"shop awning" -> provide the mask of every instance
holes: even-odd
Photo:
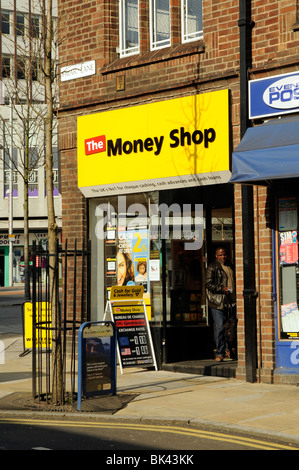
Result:
[[[232,155],[232,174],[230,182],[237,183],[256,183],[269,180],[299,177],[299,117],[272,120],[267,123],[254,127],[248,128],[242,140],[235,150]]]

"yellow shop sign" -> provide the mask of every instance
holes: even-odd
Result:
[[[227,182],[230,178],[229,163],[229,102],[228,89],[214,92],[190,96],[79,117],[77,125],[78,159],[78,186],[86,197],[95,197],[100,195],[130,193]]]

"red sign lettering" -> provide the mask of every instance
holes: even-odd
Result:
[[[88,139],[85,140],[85,155],[89,155],[105,151],[106,149],[106,139],[105,134],[101,136],[95,137]]]

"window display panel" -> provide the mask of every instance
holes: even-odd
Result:
[[[299,289],[298,246],[298,200],[296,197],[278,198],[278,256],[279,262],[280,314],[279,320],[280,328],[280,339],[286,339],[290,338],[294,339],[299,338],[299,312],[298,308],[299,296]]]
[[[156,232],[152,233],[150,221],[150,210],[151,204],[155,204],[157,198],[155,193],[149,193],[97,199],[90,202],[90,212],[92,248],[92,311],[94,311],[94,318],[98,319],[99,313],[95,311],[99,309],[104,311],[106,303],[109,298],[111,286],[142,285],[144,290],[144,299],[147,306],[148,319],[155,323],[161,323],[161,280],[160,241]]]

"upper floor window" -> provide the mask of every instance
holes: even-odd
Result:
[[[120,8],[120,56],[123,57],[131,54],[135,54],[139,52],[139,0],[120,0],[119,4]]]
[[[10,182],[10,178],[12,175],[12,187],[13,197],[18,197],[18,173],[16,169],[18,164],[18,149],[13,146],[13,156],[11,157],[10,149],[5,147],[4,148],[4,179],[3,177],[4,183],[4,197],[9,197]]]
[[[38,38],[39,36],[39,25],[40,17],[37,15],[32,15],[31,18],[31,37],[34,38]]]
[[[2,58],[2,78],[9,78],[11,74],[10,75],[11,69],[11,60],[10,56],[7,56],[3,55]]]
[[[17,79],[26,79],[26,59],[27,58],[17,57],[16,62],[16,67]]]
[[[182,0],[182,41],[185,42],[192,41],[203,37],[203,28],[202,5],[202,0]]]
[[[2,11],[1,18],[1,23],[2,33],[5,34],[10,34],[10,15],[8,11]]]
[[[170,46],[171,42],[170,31],[170,0],[151,0],[150,17],[151,48],[152,49],[156,49],[164,47]]]
[[[25,19],[23,14],[19,13],[17,13],[16,16],[16,32],[17,36],[24,36],[24,29],[25,25],[24,21]]]

